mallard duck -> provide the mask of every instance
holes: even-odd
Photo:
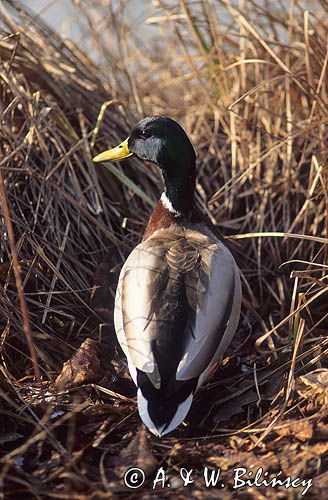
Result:
[[[157,165],[161,170],[164,181],[164,190],[147,224],[142,241],[131,252],[121,270],[115,298],[114,322],[118,340],[127,358],[130,374],[137,387],[138,410],[142,421],[153,434],[160,436],[170,433],[184,420],[190,408],[195,391],[203,384],[213,367],[221,360],[235,333],[240,315],[241,295],[240,273],[231,253],[217,233],[215,228],[195,206],[194,196],[196,173],[195,151],[186,133],[176,121],[164,116],[153,116],[141,120],[132,130],[129,137],[117,146],[96,156],[94,162],[121,160],[134,155]]]

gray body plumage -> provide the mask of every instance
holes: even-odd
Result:
[[[187,227],[173,225],[168,229],[158,230],[149,238],[141,243],[131,252],[122,269],[116,293],[114,318],[117,337],[127,358],[131,375],[138,388],[138,405],[140,416],[147,427],[156,435],[167,434],[180,424],[187,414],[191,405],[193,394],[205,380],[214,364],[222,358],[236,330],[240,314],[241,294],[240,274],[232,255],[226,246],[203,224],[191,224]],[[167,420],[160,416],[169,407]],[[159,409],[157,401],[165,401]]]

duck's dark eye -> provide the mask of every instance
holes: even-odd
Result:
[[[150,137],[151,137],[151,133],[149,131],[145,130],[141,130],[140,132],[140,136],[142,139],[146,139]]]

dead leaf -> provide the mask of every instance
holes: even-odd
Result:
[[[76,387],[85,384],[99,381],[103,375],[100,368],[99,349],[97,342],[89,338],[87,338],[73,356],[64,364],[61,372],[53,385],[52,389],[57,390],[64,390],[68,388]]]
[[[322,442],[314,444],[311,448],[310,448],[313,453],[318,456],[321,455],[325,455],[328,451],[328,442],[326,442],[320,443]]]
[[[215,417],[218,422],[223,421],[229,420],[233,416],[237,414],[241,413],[245,411],[244,407],[250,404],[255,403],[258,399],[256,392],[250,389],[237,397],[230,400],[219,406],[216,412]]]
[[[328,452],[328,442],[320,442],[311,446],[307,443],[301,444],[303,445],[298,444],[295,450],[295,443],[292,443],[284,447],[279,457],[280,465],[281,470],[288,471],[289,476],[300,477],[306,474],[314,474],[322,462],[322,457]]]
[[[148,438],[146,429],[142,426],[135,438],[131,440],[130,444],[125,448],[122,451],[115,461],[115,474],[121,479],[123,479],[125,472],[130,468],[138,468],[142,469],[146,477],[150,475],[156,468],[158,464],[157,460],[155,459],[150,450],[148,444]]]
[[[228,471],[232,470],[234,466],[240,466],[240,464],[252,470],[256,470],[264,464],[266,469],[276,470],[279,466],[278,458],[275,452],[270,451],[270,452],[257,456],[254,451],[232,451],[227,448],[226,450],[219,454],[219,456],[211,456],[206,459],[206,463],[212,466],[219,467],[224,471]],[[213,450],[215,454],[215,447]]]
[[[321,404],[327,404],[328,398],[328,369],[319,369],[305,375],[298,377],[296,387],[296,389],[299,395],[305,398],[315,399]]]
[[[323,493],[323,489],[327,490],[326,491],[326,495],[325,496],[327,499],[328,493],[328,471],[325,471],[325,472],[315,478],[315,486],[321,490]]]
[[[275,432],[280,436],[291,436],[302,441],[305,441],[313,437],[313,423],[308,420],[303,419],[301,420],[289,422],[285,425],[279,428],[275,428]]]
[[[328,441],[328,425],[323,423],[324,422],[319,422],[316,427],[315,434],[314,436],[316,440],[324,440]]]
[[[253,447],[253,443],[250,439],[249,437],[245,438],[234,435],[229,439],[229,443],[232,449],[242,451],[247,451],[252,449]]]

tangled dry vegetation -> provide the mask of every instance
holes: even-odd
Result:
[[[160,491],[162,498],[218,498],[218,489],[205,489],[201,476],[203,466],[221,468],[226,488],[220,490],[220,498],[232,498],[232,468],[241,465],[255,470],[262,466],[270,474],[314,479],[309,493],[316,498],[327,498],[328,424],[327,420],[328,236],[327,91],[327,0],[310,1],[308,11],[300,0],[293,0],[289,11],[283,2],[212,0],[169,2],[155,1],[140,30],[126,22],[129,4],[92,0],[79,2],[77,15],[83,30],[84,50],[62,38],[14,0],[0,1],[0,188],[1,192],[0,305],[0,398],[1,485],[7,498],[122,498],[128,493],[121,479],[126,467],[143,465],[148,481],[134,496],[149,495],[155,470],[163,465],[173,486]],[[236,337],[223,364],[198,394],[186,424],[164,440],[146,435],[136,414],[135,393],[113,331],[112,304],[118,272],[129,251],[140,240],[145,223],[162,186],[157,170],[134,159],[109,170],[92,165],[92,155],[124,138],[135,121],[146,114],[167,114],[181,121],[191,136],[198,153],[197,202],[226,235],[242,270],[244,295],[243,312]],[[281,498],[301,496],[302,487],[291,492],[282,487],[238,490],[239,498]],[[193,468],[195,482],[185,490],[175,477],[180,467]],[[140,35],[146,25],[151,27],[146,39]]]

